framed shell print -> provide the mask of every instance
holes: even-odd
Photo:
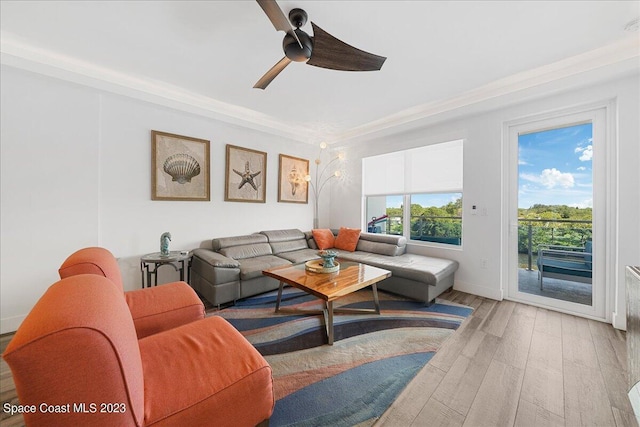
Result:
[[[208,140],[194,138],[152,130],[152,200],[210,201],[210,144]]]
[[[308,203],[308,183],[305,178],[309,173],[309,161],[301,158],[280,154],[279,159],[278,201],[278,202],[297,203]]]

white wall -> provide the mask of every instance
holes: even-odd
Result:
[[[625,328],[624,266],[640,264],[640,157],[640,94],[638,74],[563,93],[543,96],[544,88],[527,92],[526,102],[516,103],[479,114],[469,115],[464,110],[449,112],[439,122],[437,117],[431,117],[425,126],[406,132],[332,147],[345,151],[348,159],[347,179],[340,184],[332,186],[332,201],[340,199],[340,204],[331,203],[331,226],[362,226],[361,161],[363,157],[461,138],[465,138],[464,153],[463,248],[436,248],[410,244],[408,251],[454,259],[461,263],[456,276],[456,289],[495,299],[502,299],[505,278],[501,277],[504,250],[501,246],[501,235],[503,231],[502,208],[502,131],[504,122],[518,118],[587,103],[615,98],[618,110],[617,133],[619,146],[617,175],[619,192],[616,213],[618,221],[616,279],[611,285],[617,288],[612,294],[614,299],[610,312],[615,327]],[[472,205],[477,205],[480,213],[486,207],[487,216],[469,214]],[[480,268],[480,259],[487,259],[487,269]]]
[[[14,331],[45,289],[58,279],[57,270],[64,259],[78,248],[95,244],[109,248],[119,259],[127,290],[140,287],[139,255],[159,250],[159,235],[166,230],[172,233],[171,249],[191,249],[214,237],[237,235],[267,229],[292,228],[311,229],[314,205],[277,203],[278,153],[313,159],[318,155],[318,148],[196,115],[104,92],[7,66],[1,66],[0,145],[1,174],[0,179],[0,333]],[[462,264],[456,276],[456,288],[487,297],[502,299],[501,197],[502,191],[502,128],[504,121],[588,102],[616,98],[618,110],[618,195],[617,284],[624,283],[624,265],[640,263],[640,147],[638,75],[551,96],[529,91],[525,101],[471,116],[462,110],[430,118],[422,128],[334,148],[346,153],[344,176],[321,195],[320,226],[362,227],[361,157],[461,138],[465,138],[463,248],[441,249],[412,245],[409,251],[456,259]],[[170,202],[150,201],[151,129],[211,140],[211,202]],[[224,202],[224,160],[226,143],[268,152],[267,204]],[[613,325],[624,327],[624,287],[615,294]],[[472,204],[487,209],[488,216],[471,216],[467,214]],[[161,271],[160,281],[176,280],[177,275],[168,267]],[[487,259],[487,269],[481,269],[479,259]]]
[[[7,66],[1,66],[1,172],[0,333],[14,331],[47,287],[58,280],[57,269],[67,256],[82,247],[99,245],[108,248],[119,258],[126,290],[140,288],[139,258],[142,254],[159,251],[159,237],[165,230],[172,233],[171,250],[194,249],[214,237],[253,233],[261,230],[287,228],[312,229],[313,204],[277,203],[278,154],[282,153],[311,160],[319,153],[316,147],[214,120],[82,86]],[[151,129],[210,140],[211,166],[211,202],[151,201]],[[231,144],[267,152],[267,180],[266,203],[224,202],[225,144]],[[160,272],[160,281],[177,280],[177,273],[165,266]]]

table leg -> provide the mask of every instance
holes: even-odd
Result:
[[[375,308],[375,312],[378,314],[380,314],[380,307],[378,295],[377,290],[377,284],[373,282],[372,287],[373,295]]]
[[[325,304],[327,304],[327,318],[326,322],[328,339],[328,345],[333,345],[334,337],[333,311],[333,301],[329,301]]]
[[[140,264],[141,274],[141,279],[142,287],[144,290],[145,285],[144,274],[144,265],[145,265],[142,261]]]
[[[152,286],[151,279],[152,274],[150,270],[149,265],[147,265],[147,287],[151,288],[150,287]]]
[[[184,281],[184,277],[185,261],[183,260],[181,261],[180,262],[181,268],[179,268],[179,273],[180,281]]]
[[[275,312],[277,313],[279,310],[282,294],[284,283],[281,281],[279,285],[278,293],[276,303]]]

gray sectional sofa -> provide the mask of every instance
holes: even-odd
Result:
[[[193,251],[190,278],[190,285],[211,303],[218,306],[222,304],[277,289],[280,284],[276,280],[262,275],[263,270],[279,266],[302,263],[318,258],[316,245],[311,232],[303,232],[296,229],[263,231],[249,235],[213,239],[211,249],[200,248]],[[392,276],[378,283],[378,288],[431,304],[437,296],[453,286],[454,273],[458,268],[458,261],[406,253],[406,238],[401,236],[361,233],[355,252],[336,249],[339,259],[358,262],[386,269],[392,272]]]

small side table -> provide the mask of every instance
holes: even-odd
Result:
[[[142,282],[142,288],[145,288],[145,274],[146,276],[146,286],[151,288],[151,278],[154,277],[154,285],[157,286],[157,271],[160,266],[169,265],[173,267],[180,275],[180,280],[184,282],[185,274],[185,266],[187,273],[187,283],[189,280],[189,270],[191,259],[191,253],[184,253],[180,251],[172,251],[167,255],[163,255],[159,252],[152,253],[144,255],[140,259]]]

